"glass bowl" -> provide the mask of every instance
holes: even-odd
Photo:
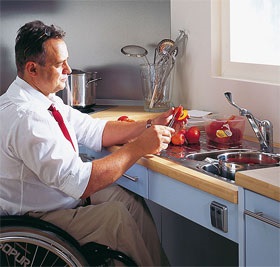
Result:
[[[232,145],[236,145],[240,144],[243,138],[245,127],[245,122],[246,118],[242,116],[222,114],[218,113],[219,114],[213,114],[204,116],[203,118],[205,122],[204,127],[205,125],[205,129],[206,135],[208,140],[219,144]]]

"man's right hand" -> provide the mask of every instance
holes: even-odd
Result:
[[[161,150],[163,150],[167,148],[171,140],[171,137],[175,131],[173,130],[175,129],[166,126],[158,125],[154,125],[152,126],[146,130],[139,136],[134,140],[135,144],[137,144],[137,149],[142,150],[143,155],[148,154],[159,154]]]

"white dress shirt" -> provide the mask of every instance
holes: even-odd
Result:
[[[11,84],[6,93],[0,96],[0,135],[1,141],[0,146],[0,214],[23,214],[30,211],[48,211],[67,208],[73,208],[77,206],[89,180],[92,166],[91,162],[82,162],[79,156],[78,144],[82,144],[99,152],[102,148],[102,135],[106,120],[95,119],[64,104],[60,98],[53,94],[47,97],[33,88],[18,76],[15,81]],[[64,136],[58,124],[48,109],[52,103],[62,115],[75,147],[76,153],[71,144]]]

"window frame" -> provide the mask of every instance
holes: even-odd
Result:
[[[213,38],[217,38],[216,44],[213,45],[221,51],[218,54],[216,51],[215,55],[220,54],[220,63],[216,62],[215,66],[216,70],[216,75],[219,75],[224,78],[228,78],[242,80],[250,81],[273,84],[280,84],[280,66],[272,65],[257,64],[247,63],[242,63],[234,62],[230,61],[230,0],[214,0],[214,10],[212,7],[212,16],[217,18],[212,19],[212,22],[215,28],[213,30],[218,32],[219,38],[216,33]]]

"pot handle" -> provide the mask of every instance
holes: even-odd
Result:
[[[102,78],[98,78],[91,80],[86,83],[86,85],[87,87],[89,83],[95,82],[99,80],[102,80]]]

